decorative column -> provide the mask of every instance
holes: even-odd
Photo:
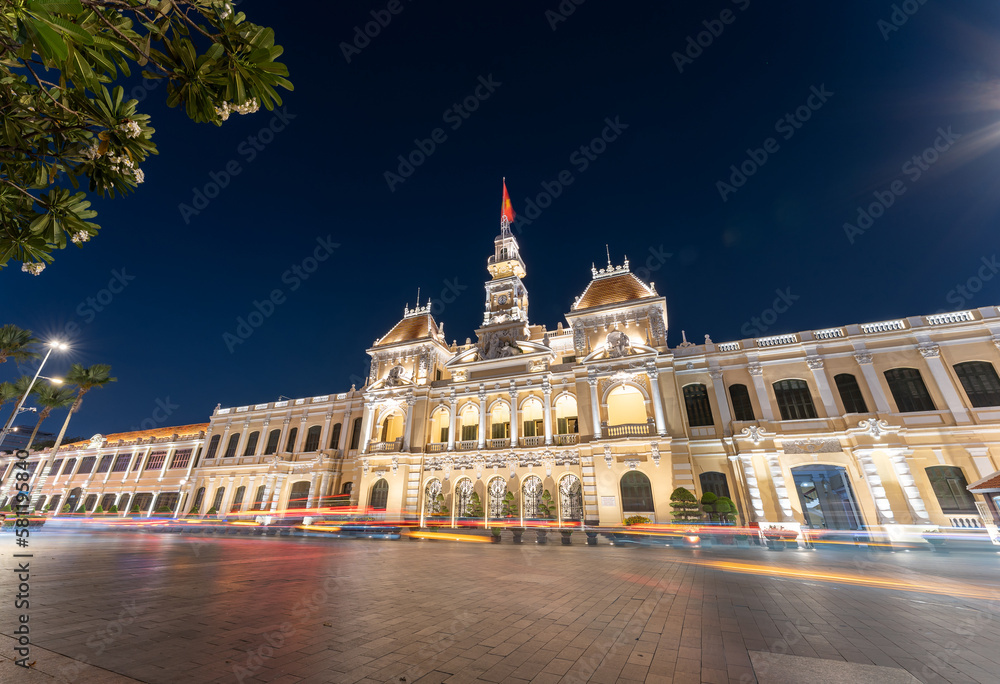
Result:
[[[401,451],[409,451],[411,447],[413,420],[414,406],[416,402],[416,398],[412,393],[406,397],[406,411],[404,421],[404,440],[402,446]]]
[[[989,456],[989,448],[985,446],[975,447],[967,446],[966,449],[973,461],[979,474],[979,478],[984,478],[996,471]]]
[[[323,499],[328,495],[330,472],[323,472],[320,481],[320,485],[316,502],[316,505],[320,507],[323,505]]]
[[[874,449],[854,449],[853,452],[860,465],[862,474],[867,484],[876,507],[877,521],[880,525],[897,523],[880,477],[877,471],[877,467],[872,457]]]
[[[455,436],[457,420],[457,396],[453,387],[448,399],[450,405],[449,420],[447,451],[451,452],[455,450],[456,437]]]
[[[587,381],[590,386],[591,405],[592,411],[593,433],[595,439],[601,439],[601,429],[600,408],[597,388],[598,380],[596,376],[592,375],[588,377]]]
[[[315,494],[316,486],[317,473],[313,472],[311,476],[310,481],[310,487],[309,492],[307,497],[307,501],[306,508],[311,510],[314,506],[314,503],[316,498]]]
[[[343,419],[341,432],[338,445],[338,449],[341,455],[346,455],[348,443],[349,435],[352,427],[351,422],[351,417],[352,413],[350,404],[348,405]]]
[[[510,446],[513,448],[518,446],[518,392],[515,381],[511,380],[508,394],[510,399],[511,407],[510,430]]]
[[[228,517],[235,494],[235,476],[230,475],[228,478],[222,502],[220,501],[219,514],[224,517]]]
[[[145,452],[140,458],[139,466],[135,472],[135,477],[133,481],[137,483],[148,464],[148,459],[151,453],[152,449],[152,445],[148,445]]]
[[[366,401],[364,405],[364,410],[359,445],[361,454],[366,454],[369,450],[369,441],[374,407],[370,401]]]
[[[826,413],[827,417],[835,417],[839,415],[829,382],[824,369],[824,361],[819,357],[814,355],[806,357],[806,362],[812,373]]]
[[[726,437],[731,435],[731,424],[733,419],[726,396],[723,380],[723,371],[716,369],[711,369],[709,372],[712,388],[714,392],[719,410],[723,428],[723,433]]]
[[[260,511],[266,511],[269,507],[270,497],[272,492],[275,479],[275,475],[264,475],[264,493],[260,503]]]
[[[754,468],[751,454],[738,454],[740,455],[730,457],[738,462],[743,472],[744,478],[747,484],[747,491],[752,509],[751,514],[752,522],[765,522],[765,514],[758,482]]]
[[[246,487],[244,496],[240,510],[241,513],[247,511],[252,504],[255,497],[255,487],[256,475],[250,476]]]
[[[887,453],[896,473],[898,481],[906,497],[913,523],[917,525],[930,524],[930,519],[916,483],[909,466],[908,457],[912,454],[912,450],[906,449],[888,449]]]
[[[918,350],[926,360],[930,371],[942,394],[949,409],[958,423],[966,423],[970,421],[968,412],[959,396],[952,380],[940,357],[940,348],[937,344],[926,343],[918,346]]]
[[[332,406],[325,415],[324,418],[324,423],[321,432],[319,444],[317,450],[317,452],[328,450],[328,441],[333,414]]]
[[[553,442],[552,417],[552,407],[551,400],[552,388],[548,377],[544,377],[542,386],[543,392],[543,415],[544,441],[545,445],[551,445]]]
[[[486,413],[487,411],[485,385],[481,383],[478,395],[479,399],[479,423],[478,448],[481,450],[485,448],[486,436]]]
[[[231,419],[226,423],[221,440],[220,438],[219,446],[213,458],[218,460],[222,458],[227,448],[228,442],[228,438],[231,427]]]
[[[283,488],[284,480],[288,477],[284,474],[278,474],[275,479],[275,485],[273,490],[270,508],[270,512],[274,513],[277,509]]]
[[[268,436],[268,428],[270,420],[269,417],[264,419],[261,427],[260,436],[258,440],[255,456],[259,458],[263,453]]]
[[[167,449],[164,461],[157,479],[158,482],[162,480],[169,465],[171,460],[176,452],[176,447],[171,447]]]
[[[305,438],[308,419],[308,415],[302,415],[299,419],[299,424],[292,453],[299,453],[302,451]]]
[[[658,381],[659,370],[651,363],[646,367],[646,372],[650,382],[656,429],[658,435],[662,437],[667,435],[661,396]]]
[[[762,419],[768,421],[774,421],[774,416],[772,410],[768,393],[762,376],[763,372],[762,366],[758,363],[750,363],[748,366],[748,371],[752,377],[761,410]]]
[[[156,506],[161,493],[162,493],[162,487],[156,490],[151,499],[150,505],[145,517],[151,517],[156,510]]]
[[[860,367],[868,388],[872,395],[875,403],[877,413],[890,413],[892,412],[878,377],[873,367],[873,355],[867,351],[861,351],[853,355]]]
[[[774,487],[780,512],[782,515],[782,522],[793,522],[794,518],[793,511],[779,457],[777,454],[769,454],[766,458],[771,476],[771,480]]]

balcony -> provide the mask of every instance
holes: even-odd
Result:
[[[368,453],[398,452],[402,450],[402,445],[403,439],[400,437],[395,440],[383,442],[371,442],[369,446]]]
[[[608,425],[602,422],[601,426],[602,436],[609,439],[622,438],[655,436],[655,426],[653,420],[649,419],[647,423]]]
[[[463,440],[456,443],[456,449],[460,451],[467,451],[476,450],[478,447],[478,440],[474,439],[472,440]]]
[[[427,446],[427,453],[438,453],[446,451],[447,447],[447,443],[440,442],[438,443],[429,443]]]
[[[521,438],[521,445],[527,447],[533,447],[540,446],[544,444],[544,436],[527,436]]]
[[[486,445],[488,449],[504,449],[510,447],[510,439],[505,438],[488,439]]]
[[[571,433],[569,434],[560,434],[554,435],[555,444],[561,446],[578,444],[579,440],[579,434],[575,433]]]

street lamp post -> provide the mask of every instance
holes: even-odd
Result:
[[[46,377],[40,375],[45,364],[54,349],[58,349],[61,351],[68,349],[68,345],[62,342],[53,341],[48,343],[49,350],[46,354],[27,389],[20,399],[14,411],[9,418],[0,434],[0,444],[2,444],[8,433],[16,416],[21,412],[23,406],[35,383],[39,377]]]

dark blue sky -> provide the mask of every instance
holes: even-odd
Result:
[[[985,264],[997,253],[999,151],[993,145],[1000,101],[1000,7],[984,2],[903,2],[916,14],[893,16],[892,3],[768,3],[758,0],[646,3],[568,2],[445,3],[409,2],[348,63],[340,47],[387,2],[298,3],[293,17],[283,4],[246,0],[238,6],[256,22],[274,27],[297,90],[287,95],[284,121],[265,111],[232,118],[220,128],[195,124],[163,105],[165,87],[137,91],[152,118],[160,153],[145,164],[146,184],[126,200],[96,200],[102,233],[82,250],[70,247],[37,279],[12,266],[3,271],[4,319],[46,336],[71,328],[74,352],[46,369],[60,373],[70,361],[111,363],[118,383],[88,396],[69,432],[88,436],[151,425],[206,421],[213,407],[343,391],[368,370],[365,348],[397,322],[420,286],[424,297],[458,291],[453,303],[434,306],[448,338],[463,341],[481,321],[485,264],[498,229],[501,177],[505,175],[516,212],[562,176],[572,180],[520,235],[534,322],[555,326],[590,279],[590,263],[623,256],[667,298],[671,345],[708,334],[717,341],[996,304],[1000,281]],[[894,186],[900,193],[870,228],[848,239],[843,225]],[[223,339],[277,288],[282,302],[241,344]],[[388,183],[386,175],[439,127],[435,149],[403,182]],[[769,157],[735,192],[720,192],[719,185],[762,146]],[[239,171],[206,206],[194,197],[228,166]],[[765,331],[752,321],[772,306],[779,290],[794,301]],[[320,244],[338,244],[305,280],[294,275]],[[622,125],[612,142],[580,152],[616,118]],[[472,113],[451,109],[492,79]],[[988,277],[976,293],[954,290],[981,272]],[[938,143],[924,169],[903,166]],[[778,120],[808,104],[794,126]],[[576,9],[557,22],[558,7]]]

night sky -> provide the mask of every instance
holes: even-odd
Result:
[[[128,199],[94,200],[102,232],[81,250],[70,246],[37,278],[11,265],[2,272],[4,316],[43,337],[69,333],[73,353],[50,361],[46,374],[63,372],[70,362],[111,364],[118,382],[88,395],[69,433],[85,435],[207,420],[216,403],[229,406],[344,391],[367,374],[366,348],[395,324],[420,287],[450,339],[464,342],[481,322],[486,263],[498,231],[502,176],[519,215],[536,217],[519,225],[532,322],[555,327],[590,280],[590,266],[624,258],[667,299],[670,346],[710,334],[715,342],[998,304],[997,247],[1000,92],[1000,6],[985,2],[900,2],[846,3],[735,1],[653,3],[549,2],[458,3],[351,1],[294,4],[246,0],[238,5],[254,22],[274,27],[297,90],[285,96],[285,113],[233,116],[221,128],[193,123],[164,105],[165,86],[130,84],[153,119],[160,154],[143,164],[147,182]],[[389,22],[360,49],[344,50],[374,13]],[[281,291],[252,329],[237,329],[275,289]],[[781,292],[792,304],[769,325],[760,320]],[[890,205],[858,229],[859,211],[877,200]],[[7,362],[0,379],[11,379],[18,369]],[[415,149],[416,166],[399,168]],[[57,431],[61,411],[45,427]]]

